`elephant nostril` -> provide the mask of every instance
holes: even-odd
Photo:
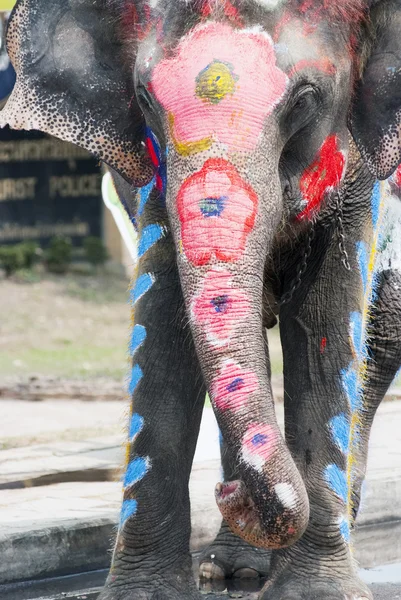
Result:
[[[221,500],[223,500],[230,496],[238,490],[238,483],[236,482],[231,482],[227,484],[220,484],[222,483],[217,484],[216,489],[216,494],[218,494]]]

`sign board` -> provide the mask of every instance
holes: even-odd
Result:
[[[75,146],[37,132],[12,131],[6,128],[0,131],[0,244],[13,243],[28,240],[34,240],[45,246],[54,235],[62,235],[70,237],[74,245],[81,246],[83,238],[89,235],[101,236],[102,218],[101,174],[98,162],[85,151]]]

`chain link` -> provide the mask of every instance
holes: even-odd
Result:
[[[308,261],[310,257],[312,250],[312,243],[315,237],[316,233],[314,224],[312,224],[309,234],[307,239],[306,248],[302,261],[299,266],[297,274],[293,280],[290,287],[289,291],[284,294],[281,299],[280,304],[284,305],[290,302],[294,294],[299,288],[302,282],[303,275],[306,271],[308,265]]]
[[[341,261],[344,267],[347,271],[351,271],[348,254],[345,247],[345,239],[343,219],[343,195],[340,190],[336,195],[336,206],[335,204],[337,223],[337,233],[339,252],[340,250]]]
[[[312,224],[307,240],[305,252],[302,261],[299,266],[297,274],[291,283],[290,289],[282,297],[280,303],[281,306],[289,303],[292,299],[294,294],[299,288],[302,282],[302,279],[307,269],[308,263],[312,250],[312,244],[316,234],[315,224]],[[347,271],[351,270],[348,254],[345,247],[345,238],[343,218],[343,195],[341,191],[338,191],[335,196],[335,217],[337,221],[336,233],[338,240],[338,246],[340,253],[341,261],[344,267]]]

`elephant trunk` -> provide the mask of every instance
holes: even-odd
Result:
[[[262,318],[263,271],[267,254],[282,213],[282,203],[277,191],[279,187],[278,175],[271,174],[270,181],[254,179],[251,186],[232,164],[221,158],[211,158],[198,171],[174,185],[174,177],[169,176],[168,208],[178,252],[180,275],[197,351],[217,420],[230,451],[238,463],[241,480],[216,485],[216,499],[222,515],[234,532],[254,545],[265,548],[281,548],[292,544],[302,535],[308,522],[309,510],[307,494],[302,480],[278,428],[268,372],[268,360]]]

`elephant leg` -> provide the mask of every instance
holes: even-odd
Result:
[[[100,596],[100,600],[184,600],[200,598],[192,573],[192,563],[189,549],[190,527],[190,507],[188,485],[205,396],[205,387],[188,326],[176,264],[175,250],[172,238],[166,227],[165,210],[153,203],[152,209],[147,211],[142,219],[138,252],[140,257],[138,271],[130,295],[134,313],[130,352],[132,356],[132,372],[129,389],[132,401],[127,448],[127,459],[123,484],[124,488],[120,522],[111,567],[105,588]]]
[[[386,218],[382,237],[387,240],[386,247],[378,257],[377,288],[368,331],[369,335],[367,342],[369,359],[367,363],[364,391],[363,411],[361,413],[361,441],[358,454],[358,469],[353,480],[352,491],[353,521],[355,521],[360,504],[361,490],[366,471],[369,436],[374,417],[380,404],[401,366],[401,288],[400,251],[397,233],[392,235],[391,230],[394,226],[399,227],[401,218],[400,210],[398,204],[400,200],[396,198],[396,205],[389,208]]]
[[[347,271],[343,268],[339,254],[337,236],[330,237],[330,231],[318,226],[314,244],[303,286],[295,292],[291,302],[283,307],[280,314],[280,325],[284,359],[285,415],[286,440],[307,488],[310,504],[310,517],[308,526],[302,538],[288,549],[272,552],[271,574],[261,596],[265,600],[362,600],[372,598],[370,591],[357,575],[350,545],[350,530],[353,512],[351,483],[359,469],[358,463],[363,452],[359,444],[361,425],[362,401],[359,382],[363,379],[366,351],[364,334],[368,313],[366,305],[371,296],[373,281],[372,258],[377,237],[369,216],[368,206],[360,206],[361,214],[367,214],[367,220],[359,218],[359,223],[344,211],[345,234],[351,270]],[[292,500],[290,490],[282,488],[283,503],[291,504]]]
[[[220,529],[215,539],[201,554],[200,559],[199,575],[201,580],[222,579],[234,577],[247,579],[251,578],[266,577],[268,572],[271,552],[261,548],[254,547],[232,532],[226,522],[222,520]],[[222,437],[220,448],[221,456],[221,463],[225,481],[234,481],[240,478],[235,462],[230,455],[227,445]]]

